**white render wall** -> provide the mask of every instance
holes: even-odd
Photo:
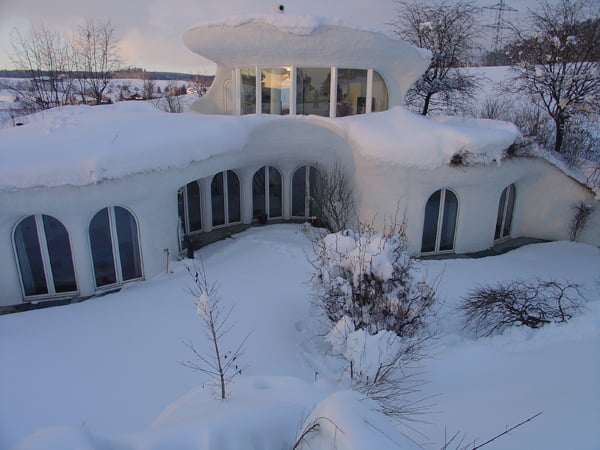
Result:
[[[585,201],[596,205],[596,211],[581,236],[581,241],[600,246],[600,206],[588,190],[545,161],[522,158],[505,160],[499,165],[460,167],[444,166],[433,170],[417,169],[387,162],[383,163],[361,157],[338,128],[327,121],[294,120],[262,125],[254,131],[243,149],[191,164],[185,168],[152,172],[80,187],[68,186],[0,191],[0,305],[11,305],[23,301],[12,237],[13,230],[19,219],[32,214],[47,214],[61,221],[69,233],[78,285],[81,296],[94,294],[95,290],[88,231],[90,220],[102,208],[110,206],[124,206],[133,213],[138,222],[144,276],[147,280],[165,270],[165,248],[173,259],[178,253],[177,230],[177,190],[192,180],[201,179],[203,190],[203,218],[205,231],[211,230],[210,201],[210,183],[213,175],[229,168],[238,174],[242,188],[242,222],[248,224],[252,221],[252,178],[256,170],[265,165],[272,165],[282,172],[284,190],[284,219],[290,219],[291,189],[292,175],[299,166],[311,164],[323,169],[328,167],[337,159],[344,165],[355,188],[358,212],[363,220],[374,220],[379,227],[399,210],[400,216],[406,214],[410,251],[416,253],[420,251],[425,205],[430,195],[438,189],[449,188],[456,193],[459,203],[455,248],[456,253],[479,251],[492,246],[499,197],[503,189],[512,183],[516,186],[516,197],[512,233],[513,237],[526,236],[553,240],[568,239],[568,230],[573,214],[573,206],[576,202]]]

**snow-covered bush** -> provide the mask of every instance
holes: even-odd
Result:
[[[315,241],[314,279],[317,286],[317,303],[332,324],[332,329],[326,337],[334,354],[349,362],[343,378],[349,381],[350,386],[378,403],[382,412],[399,420],[410,420],[423,406],[407,399],[407,395],[418,390],[419,383],[407,371],[408,366],[422,357],[425,343],[434,335],[436,304],[435,290],[417,270],[415,262],[406,251],[405,226],[394,224],[382,232],[376,232],[371,224],[361,224],[357,232],[349,230],[327,235],[320,241]]]
[[[581,309],[585,300],[581,294],[579,285],[571,282],[552,280],[536,279],[532,280],[516,280],[499,282],[493,285],[483,285],[469,291],[458,309],[463,317],[465,330],[473,331],[476,336],[488,336],[498,333],[502,333],[506,328],[517,325],[521,325],[533,328],[538,328],[548,323],[555,323],[566,322]]]
[[[318,285],[318,303],[331,322],[335,325],[342,317],[347,317],[355,330],[364,330],[373,335],[381,331],[389,331],[401,337],[413,337],[420,333],[433,315],[436,298],[434,289],[418,272],[414,266],[414,261],[406,251],[406,238],[403,225],[392,225],[383,233],[376,232],[372,225],[362,223],[357,232],[349,230],[327,235],[315,244],[316,258],[313,262],[315,269],[314,279]]]

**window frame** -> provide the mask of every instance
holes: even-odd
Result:
[[[12,243],[18,275],[24,302],[27,302],[74,297],[78,296],[80,292],[77,272],[73,255],[73,248],[69,231],[63,223],[55,217],[47,214],[30,214],[19,219],[15,224],[12,231]],[[23,274],[21,268],[18,249],[16,244],[15,235],[20,224],[30,217],[34,217],[41,258],[47,293],[39,294],[27,295],[23,279]],[[76,290],[64,292],[56,292],[56,288],[54,278],[52,271],[51,260],[45,231],[43,221],[43,216],[47,216],[55,220],[62,225],[66,233],[66,237],[68,241],[71,255],[71,262],[73,269],[74,281]]]
[[[516,187],[514,183],[511,183],[503,189],[499,197],[497,213],[496,217],[497,217],[494,230],[494,243],[498,243],[512,238],[512,229],[514,218],[514,206],[516,202]],[[510,217],[510,222],[508,231],[505,235],[504,229],[505,229],[509,205],[511,206]],[[499,237],[496,237],[497,233],[496,229],[498,228],[498,219],[500,219],[500,227],[499,229],[500,233]],[[502,207],[502,217],[499,217],[500,210]],[[502,202],[502,197],[504,194],[504,202]],[[511,200],[511,192],[512,194],[512,203]]]
[[[440,188],[429,195],[425,204],[425,208],[422,222],[423,226],[421,236],[421,255],[446,254],[451,254],[455,252],[456,238],[458,227],[458,220],[460,213],[460,202],[459,197],[453,189],[445,187],[446,188]],[[440,194],[440,199],[437,213],[436,232],[434,246],[434,250],[428,251],[423,251],[423,236],[425,229],[426,208],[430,200],[439,190]],[[454,227],[452,239],[452,249],[440,250],[442,230],[444,222],[444,218],[446,195],[448,191],[454,195],[457,204],[456,209],[456,213],[454,217]]]
[[[132,282],[139,281],[144,279],[144,261],[142,251],[141,239],[138,219],[130,209],[121,205],[112,205],[100,209],[96,211],[90,220],[87,228],[88,242],[92,272],[92,276],[95,290],[99,291],[106,290]],[[90,227],[93,220],[104,209],[108,209],[108,217],[113,263],[115,271],[115,283],[111,283],[100,286],[97,285],[96,272],[93,255],[92,240],[91,241]],[[116,207],[120,207],[129,213],[133,219],[135,223],[140,266],[140,277],[123,280],[123,272],[119,248],[115,209]]]
[[[265,172],[264,183],[264,201],[265,209],[262,213],[267,214],[267,220],[276,219],[282,219],[284,215],[283,212],[284,208],[283,201],[283,190],[284,181],[282,172],[276,167],[272,165],[264,165],[255,170],[252,176],[252,220],[257,221],[259,220],[254,211],[255,210],[254,203],[254,179],[258,172],[263,168]],[[280,205],[281,214],[277,216],[271,216],[271,204],[270,173],[270,169],[276,170],[279,175],[280,179],[281,194]]]

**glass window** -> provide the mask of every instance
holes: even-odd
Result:
[[[261,214],[267,214],[269,218],[282,217],[282,178],[280,173],[275,167],[266,166],[257,170],[253,177],[253,216],[256,220]]]
[[[211,185],[212,218],[212,222],[213,226],[217,226],[225,224],[225,200],[224,177],[223,171],[214,176]]]
[[[15,231],[14,236],[15,245],[25,296],[47,294],[48,290],[42,257],[40,244],[38,236],[35,216],[29,216],[20,222]]]
[[[266,174],[265,167],[263,167],[256,171],[253,177],[253,218],[256,218],[262,214],[266,214],[266,201],[265,194],[266,190],[265,175]]]
[[[357,69],[338,69],[337,74],[337,97],[336,116],[341,117],[350,115],[363,114],[366,112],[367,75],[367,70]]]
[[[256,114],[256,68],[244,68],[240,70],[240,94],[241,114]]]
[[[52,216],[42,215],[44,232],[48,253],[55,293],[60,293],[73,292],[77,290],[71,249],[68,234],[63,224]]]
[[[331,68],[298,68],[296,79],[296,113],[303,115],[310,115],[309,114],[329,117],[330,113],[330,98]]]
[[[456,221],[458,210],[458,201],[456,195],[448,189],[442,189],[433,193],[429,198],[425,207],[425,214],[423,230],[421,253],[444,251],[451,251],[454,247],[454,239],[456,228]]]
[[[120,283],[129,280],[142,278],[141,259],[137,223],[133,215],[123,207],[111,207],[102,209],[95,215],[90,223],[89,233],[95,277],[97,287]],[[121,270],[117,271],[117,263]]]
[[[108,208],[104,208],[95,215],[90,224],[89,233],[92,255],[96,284],[99,287],[106,285],[114,284],[117,282],[114,257],[113,252]]]
[[[269,167],[268,197],[269,199],[269,216],[273,218],[282,216],[282,197],[283,199],[282,190],[282,180],[281,173],[274,167]]]
[[[239,179],[236,173],[231,170],[224,172],[220,172],[214,176],[211,185],[211,196],[213,220],[213,226],[218,226],[241,221],[241,196]]]
[[[291,67],[281,67],[279,68],[265,68],[261,70],[261,97],[262,113],[282,115],[289,114],[290,110],[290,79]]]
[[[114,207],[119,256],[121,268],[121,280],[125,281],[142,277],[139,244],[137,233],[137,224],[132,214],[123,207]]]
[[[230,223],[239,222],[241,219],[241,196],[239,179],[236,173],[231,170],[226,171],[227,177],[227,188],[228,193],[227,197],[228,205],[227,204],[228,215],[227,222]]]
[[[199,184],[196,180],[192,182],[187,184],[186,189],[186,204],[189,227],[187,231],[188,233],[202,230],[201,198],[201,193]]]
[[[15,229],[14,238],[16,252],[25,296],[44,295],[50,295],[73,292],[77,291],[75,276],[70,243],[67,231],[60,221],[50,216],[44,215],[32,215],[21,221]]]
[[[510,236],[513,213],[515,198],[515,188],[513,183],[503,190],[499,201],[496,225],[494,239],[497,240]]]
[[[387,87],[381,75],[375,71],[373,71],[372,102],[371,111],[373,112],[384,111],[388,109],[388,94]]]
[[[314,166],[302,166],[295,171],[292,180],[292,216],[301,217],[319,217],[321,213],[319,198],[320,194],[320,173]]]

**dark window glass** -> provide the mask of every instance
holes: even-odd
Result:
[[[321,184],[321,180],[319,171],[315,167],[309,166],[309,192],[310,196],[309,209],[309,216],[314,217],[321,217],[321,204],[320,200]]]
[[[515,200],[515,188],[513,184],[507,187],[508,193],[507,205],[505,211],[505,217],[503,231],[503,237],[509,236],[511,231],[512,220]]]
[[[56,293],[72,292],[77,290],[74,271],[72,255],[67,230],[60,222],[51,216],[43,215],[42,217],[49,258],[55,291]]]
[[[213,226],[216,226],[225,224],[225,204],[223,172],[220,172],[214,176],[211,185],[212,218]]]
[[[439,213],[441,193],[440,189],[431,195],[426,203],[422,242],[422,253],[435,251],[436,247],[437,232]]]
[[[180,188],[177,193],[178,211],[178,218],[179,216],[181,230],[180,231],[181,234],[186,234],[188,229],[188,225],[187,218],[185,212],[185,202],[184,198],[185,192],[185,188]]]
[[[502,236],[503,221],[504,217],[506,201],[506,196],[507,192],[504,188],[501,195],[498,206],[497,219],[495,228],[495,232],[494,239],[496,240],[501,238]]]
[[[228,169],[227,174],[228,202],[228,223],[240,222],[241,218],[241,209],[240,186],[239,179],[236,173]]]
[[[330,97],[331,69],[327,68],[298,68],[296,79],[296,113],[304,115],[312,114],[327,117],[330,115]]]
[[[186,188],[187,192],[187,206],[189,226],[188,232],[200,231],[202,228],[201,205],[201,197],[200,188],[198,182],[194,181],[190,183],[189,182]]]
[[[266,213],[265,191],[266,189],[265,172],[265,168],[263,167],[256,171],[253,177],[253,184],[252,188],[253,196],[253,217],[256,218],[260,215]]]
[[[95,215],[90,223],[89,232],[90,241],[96,284],[98,287],[117,283],[111,235],[108,208],[104,208]]]
[[[136,220],[131,213],[122,207],[114,207],[119,257],[121,266],[122,280],[125,281],[142,277],[140,254]]]
[[[442,251],[452,250],[454,247],[454,239],[458,206],[458,202],[456,197],[453,192],[449,190],[445,190],[445,196],[441,231],[440,238],[439,250]]]
[[[16,229],[14,234],[15,244],[24,290],[26,296],[47,294],[48,290],[37,231],[35,216],[29,216],[20,222]]]
[[[280,173],[277,169],[273,167],[269,167],[269,184],[268,188],[269,202],[269,213],[270,217],[282,217],[282,178]]]
[[[302,166],[295,171],[292,180],[292,216],[304,217],[306,214],[306,166]]]

